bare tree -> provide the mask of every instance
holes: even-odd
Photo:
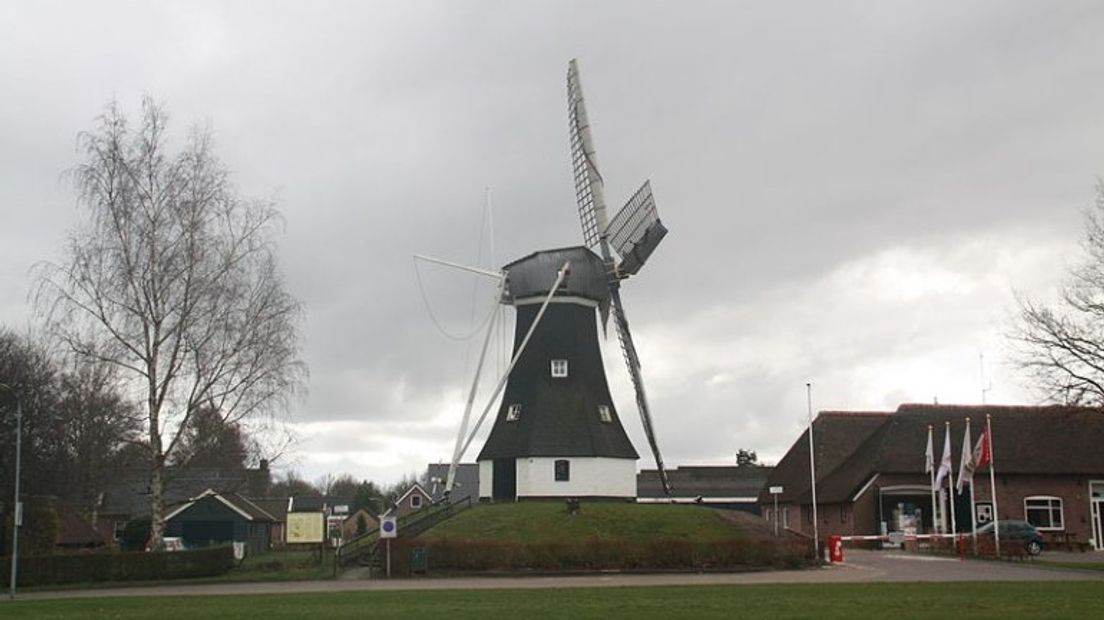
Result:
[[[1094,204],[1087,209],[1084,217],[1086,234],[1082,244],[1086,257],[1080,265],[1071,270],[1068,278],[1061,288],[1057,303],[1053,305],[1017,295],[1019,317],[1011,338],[1018,344],[1015,360],[1018,366],[1027,372],[1046,400],[1074,405],[1104,406],[1104,181],[1097,184]]]
[[[227,424],[255,416],[273,415],[303,383],[307,372],[299,357],[300,303],[286,291],[276,262],[274,238],[281,223],[272,202],[242,199],[231,184],[229,172],[214,153],[210,131],[194,128],[178,151],[171,151],[166,134],[167,117],[162,107],[146,97],[138,127],[132,128],[116,103],[109,104],[96,129],[78,137],[84,160],[71,172],[87,218],[71,236],[64,264],[45,264],[40,268],[37,304],[54,333],[77,355],[116,366],[141,400],[150,456],[151,528],[149,548],[161,549],[164,526],[164,469],[179,444],[191,416],[202,407],[213,407]]]

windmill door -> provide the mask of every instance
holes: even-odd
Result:
[[[492,495],[494,501],[515,501],[517,493],[516,463],[514,458],[499,458],[493,460]]]

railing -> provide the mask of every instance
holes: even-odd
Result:
[[[415,511],[402,516],[397,520],[399,537],[406,538],[415,537],[442,522],[471,507],[473,498],[469,497],[451,504],[441,500],[424,509]],[[346,565],[364,556],[374,557],[378,547],[380,529],[376,528],[356,537],[341,545],[337,550],[335,561],[338,566]]]

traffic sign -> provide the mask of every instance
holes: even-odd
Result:
[[[380,538],[396,538],[398,529],[397,524],[397,518],[393,516],[385,516],[381,518],[380,527]]]

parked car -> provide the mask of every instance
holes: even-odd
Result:
[[[1033,556],[1041,552],[1043,544],[1043,538],[1034,526],[1024,521],[1010,520],[1002,520],[997,523],[999,527],[999,537],[1002,544],[1018,544],[1022,544],[1027,553]],[[994,523],[991,522],[977,529],[978,536],[992,539],[994,535]]]

